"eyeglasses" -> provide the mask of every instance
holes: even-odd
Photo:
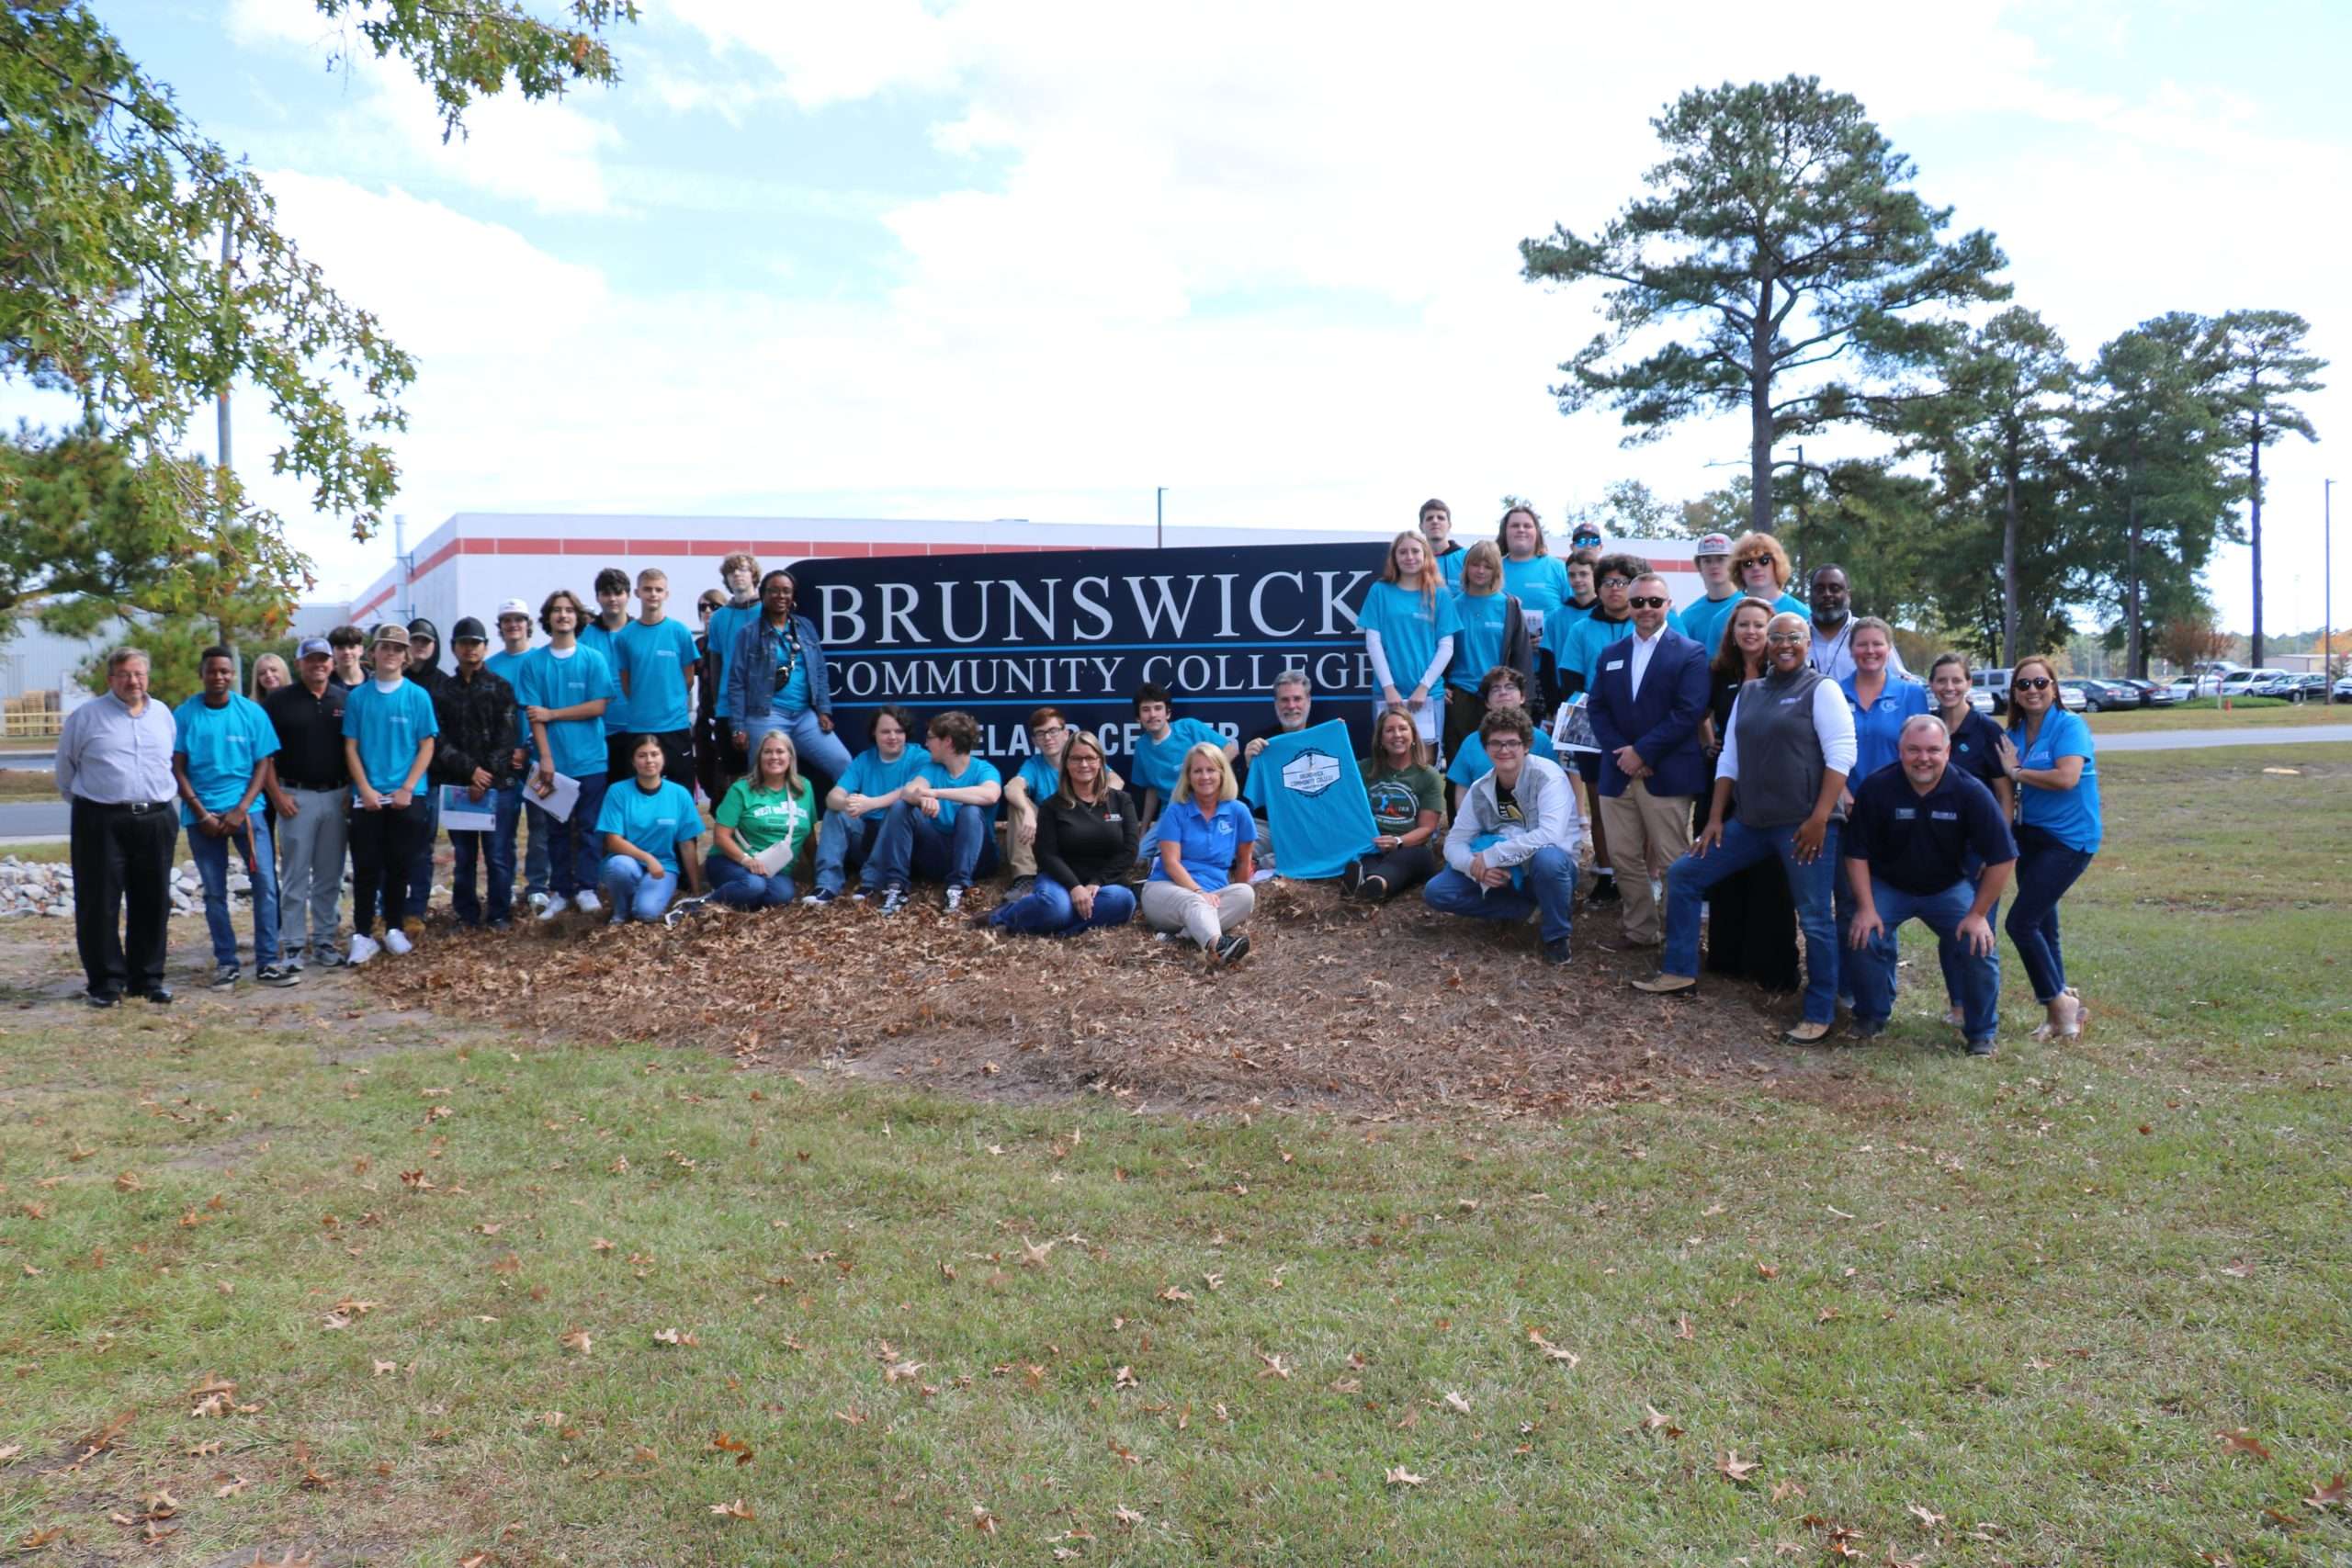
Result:
[[[2016,679],[2012,684],[2018,689],[2039,691],[2050,688],[2055,683],[2047,677]]]
[[[1664,596],[1632,596],[1627,602],[1632,608],[1667,608],[1671,601]]]
[[[1612,575],[1599,580],[1599,585],[1603,588],[1616,587],[1621,588],[1629,586],[1631,580],[1619,575]]]
[[[1487,740],[1485,744],[1489,755],[1525,750],[1527,743],[1515,736],[1497,736]]]
[[[1065,726],[1057,724],[1036,728],[1032,731],[1033,738],[1041,740],[1065,735],[1068,731]]]

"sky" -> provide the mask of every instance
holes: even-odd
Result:
[[[96,9],[210,136],[250,160],[276,197],[281,226],[418,359],[398,509],[419,534],[460,510],[1148,521],[1160,485],[1173,523],[1403,528],[1432,494],[1475,526],[1521,493],[1552,519],[1628,477],[1678,500],[1724,485],[1745,465],[1744,420],[1710,421],[1633,449],[1608,412],[1561,415],[1546,387],[1600,324],[1598,288],[1543,289],[1521,280],[1516,243],[1559,222],[1592,231],[1632,198],[1657,151],[1649,118],[1687,88],[1804,72],[1858,97],[1917,170],[1919,194],[1999,237],[2018,302],[2044,314],[2077,355],[2164,310],[2295,310],[2336,370],[2307,407],[2323,438],[2267,452],[2267,626],[2319,624],[2322,478],[2342,475],[2351,557],[2352,333],[2344,297],[2352,153],[2337,75],[2352,51],[2352,7],[2160,0],[1913,7],[1816,0],[1793,26],[1750,5],[1186,5],[646,0],[644,23],[615,36],[625,80],[550,104],[491,101],[446,145],[425,89],[391,64],[326,62],[347,39],[306,0],[101,0]],[[254,399],[238,410],[239,467],[317,562],[321,598],[346,595],[386,569],[389,536],[362,544],[265,469],[275,434]],[[2229,626],[2245,626],[2252,594],[2246,551],[2228,548],[2208,584]],[[2352,558],[2336,562],[2335,616],[2352,621]]]

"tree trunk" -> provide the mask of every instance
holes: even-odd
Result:
[[[2139,560],[2140,533],[2138,500],[2135,488],[2127,500],[2127,668],[2132,678],[2145,678],[2142,657],[2143,624]]]
[[[1749,374],[1751,392],[1751,530],[1768,535],[1773,529],[1771,379],[1771,321],[1772,283],[1769,276],[1759,283],[1751,333]]]
[[[2017,474],[2019,459],[2019,439],[2014,430],[2007,438],[2005,467],[2005,506],[2002,561],[2003,585],[2002,659],[2004,666],[2014,669],[2018,657],[2018,616],[2017,567],[2018,516],[2017,498]]]
[[[2250,445],[2252,591],[2252,626],[2250,637],[2250,664],[2256,669],[2264,667],[2262,520],[2262,492],[2259,457],[2262,441],[2262,423],[2259,412],[2254,417]]]

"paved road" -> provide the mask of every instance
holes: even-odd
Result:
[[[2096,745],[2100,751],[2154,750],[2352,741],[2352,723],[2253,728],[2187,729],[2103,734],[2094,731]]]
[[[64,837],[68,830],[70,809],[62,800],[52,800],[0,802],[0,840],[32,838],[56,839]]]

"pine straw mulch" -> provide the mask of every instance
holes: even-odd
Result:
[[[1732,1078],[1761,1089],[1838,1073],[1836,1053],[1800,1053],[1776,1041],[1797,1007],[1747,987],[1711,981],[1695,999],[1656,1000],[1627,990],[1625,981],[1655,970],[1654,955],[1601,951],[1617,931],[1613,910],[1583,923],[1573,965],[1557,970],[1540,962],[1532,923],[1503,929],[1434,916],[1412,896],[1379,909],[1341,902],[1331,886],[1278,882],[1261,886],[1250,958],[1230,971],[1207,967],[1189,942],[1157,942],[1137,925],[1065,941],[1003,937],[941,913],[933,888],[888,921],[865,905],[693,916],[673,930],[577,918],[502,937],[435,931],[413,955],[356,972],[363,983],[399,1001],[568,1037],[625,1038],[726,1051],[746,1065],[789,1067],[825,1062],[865,1073],[989,1097],[1102,1091],[1165,1110],[1205,1111],[1258,1105],[1379,1114],[1548,1114],[1631,1100],[1665,1099],[1695,1078]]]

